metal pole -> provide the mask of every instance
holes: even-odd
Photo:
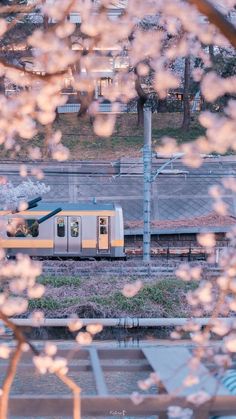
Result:
[[[144,111],[144,139],[143,154],[144,186],[144,192],[143,215],[144,226],[143,229],[143,262],[150,263],[150,240],[151,236],[150,227],[151,205],[151,154],[152,156],[151,143],[152,132],[151,119],[152,116],[150,108]]]
[[[212,319],[208,317],[200,318],[139,318],[123,317],[121,318],[86,318],[80,319],[82,322],[84,327],[91,324],[95,325],[98,324],[104,327],[160,327],[158,326],[165,327],[182,326],[186,324],[190,321],[203,326],[211,323]],[[42,327],[66,327],[72,322],[76,320],[73,318],[45,318],[40,325]],[[23,327],[35,327],[35,322],[30,318],[11,318],[10,320],[16,325]],[[234,317],[227,317],[225,318],[218,318],[216,319],[233,327]],[[0,321],[0,326],[2,326],[4,322]]]

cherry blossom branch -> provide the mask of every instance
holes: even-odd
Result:
[[[79,386],[72,380],[66,375],[63,374],[59,371],[55,371],[55,375],[73,392],[73,419],[81,419],[81,400],[80,396],[81,390]]]
[[[62,76],[67,74],[67,70],[59,71],[60,72],[55,72],[51,74],[49,73],[41,74],[37,74],[31,71],[8,62],[1,57],[0,59],[0,63],[6,68],[15,70],[20,72],[21,73],[23,72],[30,76],[33,79],[37,79],[42,80],[49,81],[55,77],[56,76]]]
[[[25,14],[30,12],[34,9],[36,8],[42,3],[41,0],[38,0],[38,1],[31,5],[16,5],[8,6],[10,5],[2,6],[0,8],[0,15],[4,14],[7,15],[13,13],[25,13]]]
[[[8,32],[14,28],[17,24],[18,22],[17,18],[15,18],[8,24],[7,29],[8,30],[4,33],[4,37],[7,31]],[[41,5],[43,1],[39,0],[37,2],[31,5],[27,6],[27,13],[33,12],[31,11],[34,9],[36,8],[34,7]],[[0,14],[5,13],[1,11],[2,9],[1,7],[0,10]],[[11,6],[9,7],[14,9],[15,6]],[[18,12],[21,13],[21,11]],[[5,6],[8,7],[10,6]],[[7,12],[10,13],[12,12]],[[17,14],[18,16],[18,13]]]
[[[195,5],[200,13],[204,14],[209,20],[209,21],[217,27],[220,31],[228,40],[232,45],[232,46],[236,47],[236,29],[233,24],[226,19],[223,14],[218,11],[208,0],[187,0],[190,4]]]
[[[225,290],[221,291],[218,297],[218,300],[217,300],[211,316],[211,320],[206,326],[203,333],[207,335],[210,331],[212,326],[211,321],[216,319],[219,317],[220,313],[220,311],[224,302],[226,295],[227,297],[227,292],[227,291]]]
[[[0,318],[4,323],[7,327],[11,329],[16,339],[20,344],[27,343],[26,339],[18,326],[14,324],[11,320],[9,320],[7,316],[0,310]]]
[[[20,360],[22,352],[22,347],[21,349],[22,344],[18,340],[18,343],[13,355],[10,360],[7,371],[2,387],[2,394],[0,400],[0,418],[3,419],[7,419],[8,415],[9,396],[12,384],[14,380],[18,364]]]
[[[6,392],[7,396],[7,403],[6,400],[4,406],[8,405],[8,402],[10,387],[15,375],[17,365],[19,361],[21,353],[21,345],[24,344],[30,345],[29,346],[34,355],[39,356],[40,354],[33,344],[29,342],[22,332],[19,327],[12,322],[1,310],[0,312],[0,318],[8,328],[12,330],[18,343],[16,351],[10,363],[9,368],[6,379],[7,381],[7,388]],[[61,373],[59,369],[53,372],[73,393],[73,419],[81,419],[81,403],[80,398],[81,388],[68,376]],[[5,419],[8,417],[0,415],[0,419]],[[2,409],[2,405],[0,405],[1,410]],[[4,387],[3,389],[3,395],[4,393]],[[7,377],[10,375],[10,378]]]
[[[36,79],[42,79],[46,81],[50,81],[50,79],[55,77],[56,76],[62,76],[67,74],[67,70],[51,73],[53,74],[44,73],[46,74],[36,74],[33,72],[24,68],[24,69],[18,66],[8,62],[2,58],[0,58],[0,63],[6,68],[13,69],[20,72],[24,71],[28,76],[29,74],[31,78]],[[35,7],[40,5],[42,4],[42,0],[38,0],[37,3],[25,8],[21,9],[22,6],[18,7],[12,6],[9,9],[9,6],[4,7],[0,8],[0,14],[5,13],[17,12],[19,13],[23,11],[28,13],[32,11]],[[70,0],[68,5],[64,12],[63,17],[54,25],[53,30],[53,32],[57,26],[59,26],[62,21],[66,19],[67,15],[71,12],[75,4],[76,0]],[[17,23],[14,19],[9,25],[8,32]],[[48,32],[52,31],[50,28]]]

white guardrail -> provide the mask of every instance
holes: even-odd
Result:
[[[85,318],[80,319],[84,326],[92,324],[99,324],[105,327],[122,327],[126,328],[141,327],[168,327],[183,326],[189,322],[192,322],[199,325],[204,326],[211,322],[213,320],[210,318],[143,318],[138,318],[124,317],[122,318]],[[16,325],[24,327],[67,327],[71,322],[75,321],[75,318],[46,318],[41,321],[39,326],[32,319],[28,318],[29,319],[22,318],[16,319],[14,318],[10,320]],[[236,318],[228,317],[226,318],[222,318],[216,319],[233,326],[236,322]]]
[[[78,112],[80,108],[80,104],[72,103],[67,103],[67,104],[57,107],[58,113],[76,113]],[[109,103],[103,103],[99,105],[99,112],[104,113],[114,113],[112,110],[112,105]],[[120,104],[118,111],[115,113],[123,113],[127,112],[127,105],[125,104]]]

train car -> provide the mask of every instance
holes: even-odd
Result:
[[[57,203],[45,203],[41,202],[33,208],[17,213],[10,213],[6,211],[0,211],[0,218],[5,227],[1,228],[0,247],[6,249],[7,255],[12,256],[21,253],[39,257],[65,257],[124,258],[124,237],[123,214],[122,209],[119,205],[111,203],[83,203],[79,204]]]

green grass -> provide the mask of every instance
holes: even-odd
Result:
[[[126,311],[129,315],[152,304],[161,305],[166,316],[179,316],[183,315],[179,308],[183,303],[183,296],[187,294],[188,291],[196,289],[198,284],[194,283],[184,283],[183,281],[175,279],[165,279],[160,281],[155,284],[150,285],[146,285],[132,298],[125,298],[121,292],[116,292],[108,296],[98,296],[92,297],[92,301],[97,304],[101,305],[104,307],[115,307],[119,310]]]
[[[32,310],[38,309],[43,310],[56,310],[61,308],[61,301],[56,300],[50,297],[44,297],[44,298],[29,300],[29,309]]]
[[[145,283],[141,290],[132,298],[127,298],[123,296],[122,292],[110,286],[108,291],[103,293],[103,283],[98,294],[91,290],[85,295],[85,288],[90,287],[89,279],[83,281],[79,278],[63,277],[41,277],[39,282],[45,285],[51,285],[50,290],[50,296],[46,296],[40,299],[34,299],[29,301],[29,310],[39,309],[50,312],[53,316],[54,311],[61,311],[62,315],[65,315],[66,309],[73,310],[82,306],[91,305],[95,311],[101,311],[106,316],[118,317],[119,316],[130,316],[151,317],[155,316],[174,317],[185,317],[187,312],[186,309],[187,304],[185,297],[188,291],[196,289],[198,285],[195,281],[186,283],[176,278],[171,278],[153,281],[150,283]],[[72,284],[79,290],[81,287],[81,296],[73,296],[69,288]],[[130,277],[126,281],[130,283],[138,278]],[[64,290],[60,291],[57,297],[59,287],[64,287]],[[114,280],[114,278],[110,278],[110,285]],[[107,282],[104,285],[107,290]]]
[[[78,277],[57,277],[50,276],[46,277],[40,277],[38,281],[40,283],[46,286],[49,285],[55,288],[58,288],[64,286],[79,286],[81,283],[81,279]]]
[[[143,136],[142,134],[138,135],[139,134],[135,135],[131,135],[123,137],[123,136],[118,137],[120,136],[111,137],[110,140],[110,145],[112,148],[121,147],[130,147],[142,147],[143,143]]]
[[[114,151],[118,148],[123,147],[131,147],[135,146],[137,147],[142,146],[143,142],[143,135],[139,135],[119,136],[115,135],[110,137],[111,138],[101,138],[99,137],[92,142],[89,142],[85,140],[77,140],[76,142],[71,139],[68,141],[63,141],[64,145],[65,145],[70,149],[74,149],[72,148],[80,143],[84,148],[92,150],[92,149],[96,150],[97,149],[102,150],[102,149],[106,150],[109,149],[113,151]]]
[[[80,144],[84,148],[88,150],[100,150],[108,151],[106,150],[114,151],[121,148],[131,148],[135,147],[137,149],[143,147],[143,128],[138,128],[140,129],[135,130],[134,134],[120,135],[118,133],[114,133],[110,138],[95,137],[93,141],[88,141],[84,139],[84,135],[67,135],[63,137],[63,144],[72,150]],[[180,143],[194,140],[205,133],[204,128],[199,125],[193,125],[187,133],[180,128],[175,128],[171,127],[160,129],[154,127],[152,131],[153,135],[153,141],[154,145],[157,140],[164,136],[168,136],[174,138]]]
[[[186,142],[195,140],[197,138],[205,134],[205,130],[202,126],[198,125],[195,125],[191,127],[189,131],[184,131],[180,128],[175,128],[169,127],[171,128],[157,129],[153,129],[153,138],[154,142],[162,137],[166,136],[171,137],[176,139],[178,143]]]
[[[116,158],[127,154],[137,156],[143,145],[143,127],[137,127],[137,115],[131,114],[122,114],[118,116],[113,134],[110,138],[103,138],[95,135],[91,124],[89,118],[82,119],[78,119],[75,114],[66,114],[60,116],[59,121],[54,123],[54,128],[62,130],[62,143],[70,149],[71,153],[71,159],[80,160],[97,159],[108,160],[112,159],[113,154]],[[191,122],[191,126],[188,132],[183,131],[180,127],[182,123],[183,115],[177,112],[173,113],[153,114],[152,125],[152,129],[153,147],[160,143],[160,137],[167,136],[175,138],[180,143],[194,140],[199,136],[204,134],[204,129],[198,123],[197,116]],[[44,158],[49,158],[46,152],[44,143],[45,131],[41,128],[40,132],[31,140],[27,143],[24,139],[20,141],[22,148],[20,152],[16,154],[13,150],[6,150],[0,144],[0,158],[26,158],[28,144],[39,147],[43,153]]]
[[[29,309],[32,310],[39,309],[52,311],[67,308],[73,305],[79,304],[81,300],[77,297],[70,297],[58,299],[55,299],[51,297],[44,297],[44,298],[29,300]]]
[[[64,308],[68,307],[72,305],[76,305],[80,304],[81,300],[79,297],[66,297],[61,300],[62,305]]]
[[[64,135],[61,142],[65,146],[70,150],[71,150],[75,149],[79,142],[79,137],[73,134],[69,135],[71,136]]]

